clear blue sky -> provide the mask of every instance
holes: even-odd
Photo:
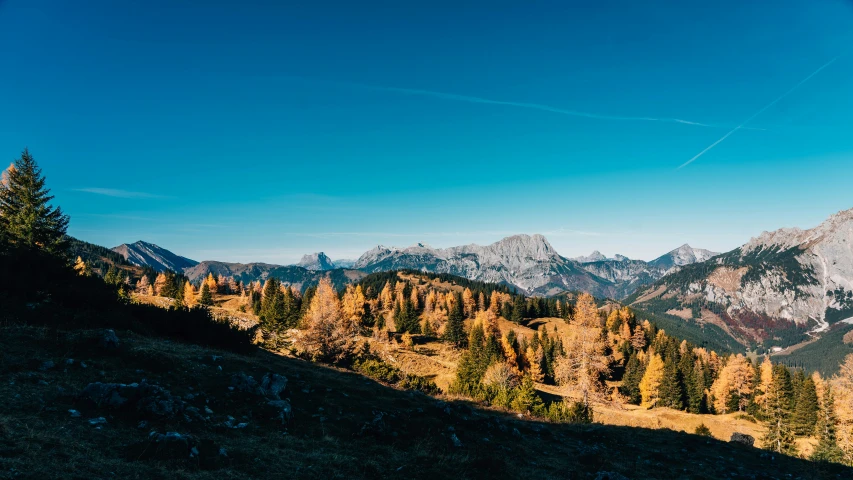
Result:
[[[764,230],[787,226],[812,227],[834,211],[853,208],[853,3],[840,0],[714,1],[482,2],[392,1],[376,2],[94,1],[0,0],[0,158],[12,161],[26,145],[41,165],[59,204],[72,216],[71,235],[107,246],[144,239],[198,260],[294,262],[304,253],[325,250],[332,258],[353,257],[375,245],[489,243],[511,233],[542,233],[567,257],[597,249],[648,260],[683,243],[716,250],[732,249]],[[755,118],[688,165],[679,167],[759,112]],[[780,98],[824,65],[825,69]]]

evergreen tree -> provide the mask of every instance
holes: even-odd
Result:
[[[524,297],[520,295],[516,295],[513,300],[512,305],[511,314],[511,318],[509,318],[513,323],[519,324],[523,321],[524,317],[525,307],[525,302]]]
[[[199,304],[203,306],[212,306],[213,304],[212,296],[210,290],[209,284],[206,282],[202,282],[201,294],[200,295]]]
[[[520,384],[516,389],[515,396],[510,405],[512,409],[519,412],[530,413],[541,409],[544,404],[536,391],[533,378],[529,375],[525,375]]]
[[[819,411],[816,428],[818,439],[818,444],[810,458],[812,461],[831,462],[841,463],[843,460],[844,453],[838,444],[837,437],[836,426],[838,422],[835,412],[835,407],[834,396],[830,385],[827,385],[824,391],[822,406]]]
[[[0,237],[7,243],[13,246],[32,249],[37,248],[54,255],[64,256],[68,248],[66,234],[69,218],[61,212],[61,208],[51,206],[49,202],[54,198],[45,186],[47,180],[26,148],[21,155],[4,173],[0,182]]]
[[[458,347],[462,347],[465,341],[464,326],[464,314],[461,296],[457,294],[449,313],[444,335],[444,339],[449,342],[454,344]]]
[[[639,406],[641,399],[641,395],[639,385],[645,372],[645,367],[634,352],[627,362],[620,392],[628,398],[628,402]]]
[[[794,411],[793,422],[794,429],[796,434],[802,436],[810,436],[814,434],[818,416],[819,404],[814,380],[810,377],[800,378],[799,393]]]
[[[763,439],[763,443],[767,449],[775,452],[790,455],[796,455],[797,449],[794,438],[794,433],[791,423],[791,381],[790,372],[782,365],[775,365],[773,379],[766,393],[767,397],[766,404],[767,431]]]
[[[279,332],[284,326],[285,317],[284,296],[281,287],[281,283],[278,279],[271,277],[265,283],[259,318],[260,325],[266,330],[270,332]]]
[[[659,388],[659,394],[660,398],[657,406],[666,407],[680,410],[684,408],[684,403],[682,394],[683,388],[675,357],[669,354],[664,360],[663,375]]]

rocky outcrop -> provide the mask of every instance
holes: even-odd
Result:
[[[752,436],[738,432],[733,432],[733,433],[730,439],[730,443],[735,443],[750,447],[754,446],[755,439]]]

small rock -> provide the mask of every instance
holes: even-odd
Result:
[[[115,331],[111,329],[107,329],[102,332],[99,340],[99,344],[103,349],[108,350],[113,350],[118,348],[120,344],[118,337],[115,332]]]
[[[74,409],[69,409],[68,411],[72,419],[73,418],[77,418],[81,417],[81,413],[78,411]]]
[[[520,432],[517,428],[513,428],[512,430],[512,434],[514,437],[518,437],[520,438],[522,436]]]
[[[70,366],[74,364],[74,360],[73,358],[69,358],[65,360],[65,364]]]
[[[455,448],[456,447],[462,447],[462,443],[455,433],[451,434],[450,438]]]
[[[48,361],[43,362],[39,369],[42,371],[46,371],[52,369],[56,366],[54,362],[50,360],[46,360]]]
[[[97,418],[93,418],[88,420],[89,424],[95,426],[99,425],[103,425],[107,423],[107,420],[103,417],[99,417]]]
[[[81,362],[80,364],[81,368],[87,368],[87,364],[85,362]]]
[[[209,415],[215,413],[207,406],[205,406],[204,409],[205,413]]]
[[[276,418],[278,418],[282,425],[286,425],[292,417],[292,408],[289,402],[285,400],[272,400],[267,403],[267,406],[274,410]]]
[[[730,443],[736,443],[751,447],[753,447],[755,440],[752,436],[738,432],[734,432],[730,439]]]

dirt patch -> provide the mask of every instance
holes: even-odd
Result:
[[[693,314],[692,309],[686,308],[680,309],[671,309],[666,311],[667,314],[676,316],[685,320],[689,320],[693,318]]]
[[[736,269],[728,267],[719,267],[711,273],[708,278],[708,282],[715,286],[721,288],[728,293],[735,293],[740,287],[742,278],[748,270],[747,266]]]
[[[843,342],[846,344],[853,344],[853,330],[851,330],[851,331],[845,334],[843,338]]]
[[[666,292],[667,288],[665,285],[663,285],[652,291],[648,291],[641,296],[637,298],[637,299],[633,304],[641,303],[652,299],[659,296],[665,292]]]

